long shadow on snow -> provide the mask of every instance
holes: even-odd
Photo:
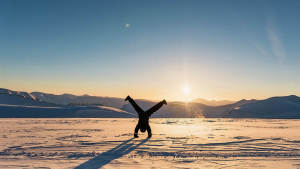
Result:
[[[133,142],[130,142],[134,139],[132,138],[130,139],[125,141],[119,145],[113,148],[112,149],[102,153],[99,155],[85,162],[74,168],[75,169],[98,169],[107,164],[111,162],[112,160],[117,159],[129,153],[137,148],[149,140],[149,138],[143,140],[139,143],[135,145]]]

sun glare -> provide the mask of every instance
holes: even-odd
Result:
[[[182,92],[186,95],[189,95],[190,93],[190,88],[186,85],[185,85],[182,90],[184,91]]]

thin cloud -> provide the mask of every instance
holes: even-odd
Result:
[[[263,55],[264,56],[268,56],[269,55],[267,50],[261,46],[260,46],[256,44],[255,45],[256,49],[260,52],[259,53]]]
[[[268,38],[270,42],[272,53],[276,58],[280,64],[282,64],[286,57],[286,54],[284,48],[282,44],[282,42],[274,24],[270,22],[269,23],[267,27],[267,30]]]

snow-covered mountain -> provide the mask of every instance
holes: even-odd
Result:
[[[48,118],[55,117],[59,118],[64,117],[81,118],[86,117],[93,118],[91,117],[112,118],[116,118],[123,117],[125,118],[136,117],[136,114],[124,111],[114,107],[94,105],[80,106],[75,105],[71,106],[64,105],[57,103],[58,104],[49,103],[38,98],[32,94],[25,92],[21,92],[0,88],[0,117],[5,118],[15,118],[19,117],[28,118],[46,117]]]
[[[61,107],[63,106],[53,107],[30,106],[18,105],[14,105],[0,104],[0,117],[3,118],[129,118],[136,117],[136,114],[135,114],[118,109],[104,106],[69,106]]]
[[[293,95],[289,95],[291,96],[273,97],[263,100],[259,100],[253,101],[249,103],[240,105],[233,108],[232,111],[225,113],[221,116],[224,117],[237,118],[300,118],[300,97]]]
[[[95,104],[99,105],[99,104],[103,105],[117,108],[121,108],[124,103],[124,99],[111,97],[102,97],[85,95],[79,96],[74,95],[70,94],[66,94],[58,95],[46,93],[38,92],[31,92],[32,95],[40,100],[51,103],[64,105],[75,104]]]
[[[35,106],[54,106],[54,104],[44,102],[40,100],[33,95],[29,93],[25,92],[21,92],[9,90],[8,89],[0,88],[0,104],[18,105]]]
[[[192,100],[192,102],[204,104],[210,106],[219,106],[231,104],[235,103],[237,101],[223,100],[210,100],[199,98]]]
[[[94,96],[77,96],[68,94],[60,95],[55,95],[37,92],[31,93],[13,91],[6,89],[0,89],[0,117],[136,117],[137,115],[132,106],[121,98],[98,97]],[[241,100],[232,104],[217,106],[211,106],[200,103],[192,102],[188,103],[182,102],[170,102],[152,115],[152,117],[161,118],[195,118],[199,117],[216,118],[300,118],[300,97],[293,95],[289,96],[273,97],[263,100]],[[149,100],[135,100],[145,111],[157,103]]]
[[[226,105],[218,106],[210,106],[198,103],[190,102],[192,103],[176,102],[171,102],[153,114],[153,117],[169,117],[174,118],[178,117],[183,118],[193,118],[197,117],[216,118],[281,118],[300,118],[300,97],[293,95],[289,96],[273,97],[263,100],[246,100],[244,99],[235,103]],[[145,110],[146,110],[157,103],[149,101],[143,100],[137,100],[136,102]],[[126,104],[121,109],[131,112],[135,112],[130,104]]]

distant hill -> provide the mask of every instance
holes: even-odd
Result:
[[[33,95],[29,93],[25,92],[21,92],[0,88],[0,104],[20,105],[35,106],[55,106],[55,104],[45,102],[40,100]]]
[[[103,106],[99,104],[91,105],[85,105],[79,104],[81,105],[76,104],[68,106],[59,104],[59,101],[57,104],[51,103],[46,102],[36,97],[32,94],[25,92],[19,92],[6,89],[0,88],[0,118],[36,118],[40,117],[47,118],[64,118],[68,117],[75,118],[84,118],[86,117],[91,118],[95,117],[104,118],[108,117],[109,118],[125,118],[136,117],[136,114],[128,112],[115,108],[107,106]]]
[[[192,102],[204,104],[210,106],[219,106],[231,104],[235,103],[237,101],[223,100],[208,100],[200,98],[199,98],[192,100]]]
[[[134,114],[114,108],[102,106],[75,106],[67,107],[69,106],[63,107],[48,107],[32,106],[16,105],[12,105],[0,104],[0,117],[3,118],[129,118],[136,117],[136,114]]]
[[[263,100],[246,100],[244,99],[232,104],[223,105],[221,106],[210,106],[199,103],[170,102],[168,105],[162,108],[157,112],[153,114],[153,117],[170,117],[174,118],[178,117],[183,118],[193,118],[197,117],[214,118],[281,118],[289,118],[291,119],[296,118],[300,118],[300,97],[293,95],[289,96],[273,97]],[[137,100],[137,102],[145,111],[156,103],[154,102],[144,100]],[[123,110],[134,113],[134,110],[130,104],[127,104],[122,107]]]
[[[121,108],[124,103],[124,99],[111,97],[102,97],[85,95],[79,96],[69,94],[65,94],[59,95],[45,93],[39,92],[32,92],[31,95],[40,100],[43,101],[51,103],[64,105],[75,104],[99,104],[103,105],[117,108]]]
[[[264,100],[260,100],[254,101],[249,103],[234,107],[232,111],[223,114],[222,117],[239,118],[300,118],[300,97],[293,95],[289,95],[291,96],[276,97],[272,97]]]

